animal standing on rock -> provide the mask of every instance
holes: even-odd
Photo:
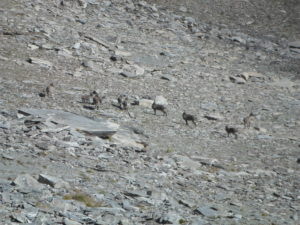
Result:
[[[244,127],[245,128],[250,128],[251,122],[252,120],[255,116],[252,111],[248,116],[243,119]]]
[[[166,107],[164,105],[156,104],[155,101],[152,105],[152,109],[154,110],[154,114],[156,115],[156,112],[157,110],[163,112],[165,116],[167,116]]]
[[[233,134],[235,137],[236,140],[238,138],[237,133],[238,133],[238,129],[233,127],[230,127],[226,125],[225,128],[225,129],[229,138],[230,134]]]
[[[196,127],[196,123],[195,120],[197,120],[197,119],[194,115],[188,114],[185,112],[183,112],[182,116],[186,123],[186,125],[188,125],[188,121],[192,121]]]

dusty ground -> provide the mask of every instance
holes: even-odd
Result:
[[[300,28],[300,2],[296,0],[274,0],[270,1],[266,0],[257,1],[253,0],[241,1],[243,0],[231,1],[223,1],[213,0],[209,1],[203,0],[196,0],[178,1],[166,0],[162,1],[158,0],[156,1],[150,1],[171,9],[178,13],[186,13],[186,15],[191,15],[203,22],[207,23],[211,23],[218,26],[225,26],[230,28],[228,29],[240,30],[243,32],[253,35],[279,41],[282,39],[286,39],[290,41],[298,40],[300,36],[299,26]]]
[[[77,221],[77,224],[156,224],[297,224],[299,219],[300,184],[299,166],[300,130],[299,53],[292,52],[288,46],[289,42],[299,40],[299,3],[295,1],[243,1],[221,5],[216,1],[185,1],[185,3],[165,1],[147,3],[133,1],[91,1],[85,6],[76,1],[64,1],[64,6],[54,2],[32,1],[25,0],[20,2],[0,1],[0,63],[1,155],[1,207],[2,222],[7,223],[68,224],[68,220]],[[16,118],[16,111],[22,107],[58,109],[97,119],[106,119],[126,127],[138,129],[149,146],[142,152],[111,140],[88,137],[78,140],[72,132],[64,131],[60,133],[41,133],[38,128],[26,128],[24,120]],[[163,96],[169,101],[167,107],[168,116],[154,115],[151,107],[130,104],[129,113],[114,106],[120,93],[128,95],[130,103]],[[36,179],[41,173],[50,175],[68,182],[72,187],[55,188],[33,182],[41,192],[35,192],[30,185],[22,184],[12,185],[11,181],[25,173]],[[75,189],[83,191],[102,202],[101,207],[86,207],[64,198]],[[96,89],[101,95],[106,97],[98,110],[85,109],[80,101],[80,96]],[[185,110],[197,117],[197,125],[186,126],[181,114]],[[55,87],[52,97],[40,98],[39,93],[53,81]],[[242,120],[252,111],[256,115],[249,129],[244,128]],[[226,125],[238,128],[238,138],[228,137],[225,130]],[[124,77],[119,74],[125,71],[131,74],[133,78]],[[111,56],[117,56],[117,61],[111,60]],[[31,210],[40,212],[33,216]],[[40,202],[48,206],[40,208]]]

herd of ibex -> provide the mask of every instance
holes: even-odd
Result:
[[[90,93],[91,94],[81,96],[81,103],[94,105],[97,110],[99,109],[101,103],[104,98],[104,97],[99,96],[99,94],[95,91],[94,91]],[[125,95],[120,95],[117,100],[118,102],[118,107],[122,110],[128,110],[128,97]],[[166,117],[167,115],[166,105],[159,104],[154,101],[152,105],[152,108],[156,116],[157,111],[161,111]],[[196,123],[197,119],[195,115],[189,114],[184,111],[182,115],[183,120],[184,120],[187,126],[188,124],[189,126],[188,121],[191,121],[196,127]],[[54,84],[50,83],[39,95],[41,97],[51,97],[54,88]],[[239,132],[237,128],[226,125],[225,128],[228,138],[231,134],[237,139],[238,137],[237,133]],[[250,114],[243,119],[244,128],[250,128],[252,119],[256,117],[255,116],[252,112]]]

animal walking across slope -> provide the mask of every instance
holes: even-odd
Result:
[[[237,133],[238,133],[238,129],[233,127],[230,127],[226,125],[225,128],[226,131],[229,138],[230,134],[231,134],[235,136],[235,140],[236,139],[238,138]]]
[[[188,121],[192,121],[196,127],[196,123],[195,120],[197,120],[197,119],[194,115],[188,114],[185,112],[183,112],[182,116],[186,123],[186,125],[188,125]]]
[[[156,111],[160,111],[163,112],[164,115],[167,116],[166,107],[164,105],[158,104],[154,102],[152,105],[152,109],[154,110],[154,114],[156,115]]]

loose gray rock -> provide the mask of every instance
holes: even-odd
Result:
[[[13,181],[13,185],[15,185],[21,188],[26,188],[34,190],[42,190],[44,188],[43,185],[38,182],[38,181],[28,174],[24,174],[22,175],[18,175],[16,179]]]
[[[192,225],[206,225],[211,224],[209,222],[201,218],[197,218],[193,219],[190,223],[187,224]]]
[[[119,74],[122,76],[128,78],[136,78],[140,76],[131,72],[125,71],[123,71]]]
[[[229,78],[231,82],[238,84],[245,84],[246,82],[246,80],[240,77],[236,76],[230,76]]]
[[[149,99],[140,99],[139,101],[139,105],[146,108],[151,108],[154,101]]]
[[[176,81],[176,78],[170,75],[161,75],[161,79],[162,79],[170,81],[174,81],[172,82]]]
[[[82,62],[82,65],[87,68],[93,69],[94,67],[94,66],[93,62],[89,60],[86,60]]]
[[[168,103],[166,98],[162,96],[156,96],[154,102],[159,105],[168,105]]]
[[[70,186],[68,182],[63,181],[63,180],[49,175],[41,174],[40,173],[38,180],[41,183],[50,185],[51,187],[58,188],[70,188]]]
[[[173,212],[166,212],[168,213],[163,213],[163,214],[159,216],[157,216],[159,215],[155,216],[159,218],[154,218],[157,223],[162,224],[174,224],[179,225],[179,224],[181,217],[177,214],[179,213]]]
[[[67,219],[69,218],[64,218],[63,222],[64,224],[65,225],[81,225],[82,223],[77,222],[73,220]]]
[[[288,44],[290,48],[298,48],[299,50],[300,46],[300,41],[293,41],[295,42],[291,42]]]
[[[46,60],[40,59],[38,58],[30,57],[27,61],[32,64],[35,64],[45,68],[50,68],[54,65],[52,63]]]
[[[204,117],[209,120],[216,120],[220,121],[224,119],[224,117],[218,113],[208,113],[210,114],[206,114]]]
[[[11,125],[9,121],[0,121],[0,128],[5,129],[10,129]]]
[[[211,218],[216,218],[219,216],[219,212],[216,209],[206,206],[202,207],[200,207],[194,210],[195,213],[200,214],[206,217]]]
[[[53,121],[60,124],[67,125],[74,129],[74,130],[93,135],[103,137],[112,135],[118,131],[119,125],[114,123],[102,120],[101,121],[95,121],[88,118],[71,113],[58,110],[36,109],[28,109],[24,108],[17,111],[21,114],[26,115],[32,115],[36,116]]]

